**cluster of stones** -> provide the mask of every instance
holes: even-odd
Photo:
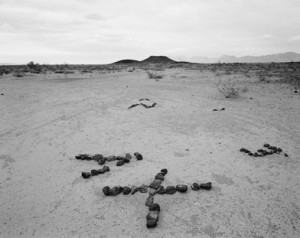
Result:
[[[157,103],[155,101],[152,105],[148,105],[143,103],[139,103],[133,104],[132,105],[127,108],[130,109],[132,108],[140,105],[148,109],[151,108],[155,107]],[[145,101],[143,100],[147,101],[151,101],[147,98],[143,98],[138,101]]]
[[[182,193],[186,193],[188,190],[188,186],[183,184],[175,186],[167,186],[165,189],[161,184],[164,180],[164,178],[168,171],[167,169],[162,169],[155,177],[152,183],[148,186],[144,184],[138,187],[133,185],[131,188],[127,186],[121,187],[123,186],[115,186],[111,188],[108,186],[103,187],[102,192],[107,196],[115,196],[119,194],[123,193],[123,195],[134,194],[137,192],[144,193],[148,193],[149,195],[146,200],[145,204],[149,209],[148,213],[146,217],[147,222],[146,224],[147,228],[152,228],[156,227],[159,219],[160,207],[158,203],[154,203],[154,195],[159,194],[161,195],[166,194],[173,194],[177,192]],[[212,189],[212,182],[202,183],[200,184],[194,182],[191,186],[192,190],[196,191],[201,189],[208,190]]]
[[[91,160],[96,161],[99,165],[103,165],[107,162],[117,161],[116,166],[122,166],[126,163],[129,163],[132,158],[132,156],[128,153],[124,156],[119,156],[111,155],[107,157],[102,156],[104,155],[98,154],[92,155],[84,154],[80,154],[75,156],[76,159],[80,160],[84,160],[91,161]],[[94,169],[89,172],[82,172],[82,177],[86,179],[92,176],[96,176],[100,174],[104,174],[106,172],[110,171],[110,168],[107,166],[102,167],[104,168],[98,169],[99,170]],[[143,159],[143,157],[140,153],[136,152],[135,151],[134,155],[138,161]]]
[[[282,151],[282,149],[278,147],[272,146],[268,144],[264,144],[263,147],[266,149],[259,149],[255,152],[251,152],[250,150],[243,148],[240,149],[240,152],[243,152],[249,155],[250,156],[259,157],[263,157],[269,155],[276,154],[280,154]],[[288,156],[285,152],[284,155],[285,157],[289,157]],[[269,150],[266,150],[267,149]]]

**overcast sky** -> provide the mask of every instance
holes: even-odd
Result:
[[[261,55],[291,51],[300,53],[300,0],[0,0],[0,63],[27,63],[32,60],[41,63],[109,63],[126,58],[141,60],[151,55],[183,56],[187,57],[198,56],[216,57],[223,55],[234,55],[238,56],[251,55]]]

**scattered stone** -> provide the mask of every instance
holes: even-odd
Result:
[[[212,183],[210,182],[206,182],[208,183],[204,183],[200,184],[200,189],[211,190],[212,186]]]
[[[139,187],[139,192],[142,193],[147,193],[148,191],[148,186],[144,184]]]
[[[123,188],[123,194],[126,195],[130,194],[131,192],[131,188],[126,186],[124,187]]]
[[[121,193],[120,188],[119,186],[116,186],[112,188],[109,190],[109,195],[111,196],[115,196]]]
[[[165,190],[163,186],[159,186],[159,187],[156,191],[156,193],[161,195],[165,194]]]
[[[130,159],[124,158],[124,160],[122,160],[126,163],[129,163],[130,161]]]
[[[164,168],[165,169],[161,169],[161,173],[165,175],[164,176],[167,174],[168,170]]]
[[[168,194],[172,194],[176,193],[176,188],[173,186],[167,186],[165,190],[165,193]]]
[[[130,109],[139,105],[140,104],[132,104],[132,105],[127,108]]]
[[[163,182],[164,178],[164,174],[162,173],[158,173],[155,177],[155,179],[162,180]]]
[[[149,211],[158,211],[159,212],[160,211],[160,207],[159,204],[155,203],[152,203],[149,207]]]
[[[155,189],[156,190],[161,186],[162,180],[156,179],[148,186],[151,188]]]
[[[119,160],[120,161],[125,159],[126,158],[122,156],[118,156],[117,155],[116,160]]]
[[[124,165],[125,161],[124,163],[124,160],[119,160],[116,164],[116,166],[120,166]]]
[[[181,193],[183,193],[187,192],[188,188],[188,186],[186,185],[177,185],[176,188],[177,191]]]
[[[192,190],[196,191],[200,189],[200,185],[196,183],[193,183],[191,186]]]
[[[149,207],[152,203],[153,205],[154,199],[154,197],[150,195],[149,195],[146,200],[145,205]]]
[[[157,225],[157,220],[153,219],[148,219],[147,222],[147,228],[155,228]]]
[[[111,155],[109,156],[108,156],[106,160],[109,162],[116,160],[116,156],[112,155]]]
[[[110,194],[110,187],[109,186],[105,186],[105,188],[104,186],[102,190],[105,195],[105,196],[109,196]]]
[[[149,195],[154,196],[156,192],[156,190],[152,188],[149,188],[148,191]]]
[[[91,175],[91,173],[89,172],[82,172],[82,177],[85,179],[89,178]]]
[[[101,165],[105,164],[105,159],[100,159],[99,161],[98,159],[98,164]]]
[[[136,152],[134,154],[137,160],[142,160],[143,158],[143,157],[140,153]]]
[[[100,154],[94,154],[96,155],[92,156],[93,160],[98,161],[102,160],[105,158]],[[105,164],[105,159],[104,162]]]
[[[288,157],[290,156],[286,153],[284,153],[285,158],[286,157]]]
[[[96,176],[100,173],[97,172],[99,171],[94,169],[92,171],[91,169],[91,174],[92,176]]]
[[[147,216],[146,217],[147,220],[152,220],[153,219],[157,221],[159,220],[159,213],[161,212],[157,211],[149,211]]]
[[[126,153],[125,158],[129,160],[131,160],[132,156],[128,153]]]
[[[109,172],[110,170],[111,169],[107,166],[104,166],[102,169],[98,170],[101,174],[106,173],[104,172]]]
[[[131,191],[132,196],[133,195],[137,192],[139,191],[139,187],[135,186],[132,186]]]

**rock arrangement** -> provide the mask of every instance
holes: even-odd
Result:
[[[152,103],[151,105],[147,105],[147,104],[141,102],[142,101],[150,101],[150,99],[146,98],[141,98],[143,99],[139,99],[139,100],[141,103],[132,104],[132,105],[127,108],[129,109],[133,108],[137,106],[142,106],[146,108],[147,109],[155,107],[157,104],[156,102]]]
[[[131,154],[127,153],[126,154],[125,156],[119,156],[111,155],[107,157],[102,156],[104,155],[98,154],[92,155],[84,154],[80,154],[75,156],[76,159],[79,160],[96,161],[99,165],[103,165],[107,162],[117,161],[115,166],[122,166],[126,163],[130,163],[130,162],[132,158]],[[96,176],[110,171],[110,168],[107,166],[102,167],[104,168],[98,169],[94,169],[89,172],[82,172],[82,174],[81,174],[84,179],[88,179],[92,176]],[[134,155],[138,161],[143,159],[143,157],[139,152],[135,152]]]
[[[278,147],[269,145],[270,144],[265,144],[264,143],[263,148],[259,149],[255,152],[251,152],[250,150],[243,148],[240,149],[240,153],[241,152],[248,154],[250,156],[259,157],[263,157],[269,155],[276,154],[280,154],[282,151],[282,149]],[[284,153],[284,156],[287,157],[288,157],[288,154]]]
[[[177,192],[182,193],[186,193],[188,190],[188,186],[182,184],[175,186],[167,186],[165,189],[161,184],[164,180],[165,175],[168,173],[168,169],[162,169],[154,178],[151,184],[148,186],[144,184],[140,186],[132,186],[131,188],[128,186],[115,186],[111,188],[108,186],[103,187],[102,191],[105,196],[116,196],[122,193],[125,195],[129,195],[129,194],[133,195],[137,192],[144,193],[148,193],[148,196],[144,204],[148,207],[148,213],[146,217],[146,224],[147,228],[156,228],[159,219],[160,209],[160,205],[154,202],[154,196],[157,194],[161,195],[166,194],[172,195]],[[206,183],[193,183],[190,188],[195,191],[201,190],[211,190],[212,186],[211,181]]]

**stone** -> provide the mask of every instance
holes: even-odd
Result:
[[[145,205],[149,207],[152,203],[153,205],[154,199],[154,197],[150,195],[149,195],[146,200]]]
[[[266,143],[266,144],[263,145],[263,146],[268,148],[270,145]]]
[[[167,186],[165,190],[165,194],[172,194],[176,193],[176,188],[173,186]]]
[[[116,164],[116,166],[120,166],[124,165],[125,162],[123,160],[119,160]]]
[[[139,191],[139,187],[135,186],[132,186],[131,191],[132,196],[133,195],[137,192]]]
[[[156,191],[156,193],[161,195],[165,194],[165,190],[163,186],[159,186],[159,187]]]
[[[240,151],[241,152],[245,152],[247,150],[245,148],[241,148]]]
[[[116,160],[119,160],[120,161],[125,159],[126,158],[122,156],[118,156],[117,155]]]
[[[147,220],[149,220],[153,219],[157,221],[159,220],[159,213],[161,212],[157,211],[149,211],[146,217]]]
[[[153,219],[149,219],[148,221],[147,219],[147,225],[146,223],[147,227],[148,228],[155,228],[157,225],[157,220]]]
[[[92,156],[93,160],[98,161],[103,159],[103,156],[100,154],[94,154],[96,155]],[[105,161],[104,160],[104,162],[105,162]]]
[[[192,190],[196,191],[200,189],[200,185],[196,183],[193,183],[191,186]]]
[[[161,173],[165,175],[164,176],[167,174],[168,170],[164,168],[165,169],[161,169]]]
[[[288,157],[290,156],[286,153],[284,153],[285,158],[286,157]]]
[[[186,185],[177,185],[176,188],[177,191],[181,193],[183,193],[187,192],[188,188],[188,186]]]
[[[136,152],[134,154],[137,160],[142,160],[143,158],[143,157],[140,153]]]
[[[163,173],[159,173],[155,176],[155,180],[156,179],[163,181],[164,179],[164,174]]]
[[[125,158],[130,160],[132,157],[129,153],[126,153]]]
[[[120,188],[119,186],[116,186],[112,188],[109,190],[109,195],[111,196],[115,196],[121,193]]]
[[[149,211],[160,211],[160,207],[159,204],[155,203],[152,203],[149,207]]]
[[[127,108],[130,109],[139,105],[140,104],[132,104],[132,105]]]
[[[149,195],[150,195],[154,196],[156,192],[156,190],[152,188],[149,188],[148,191]]]
[[[98,159],[98,164],[101,165],[105,164],[105,160],[104,159],[100,159],[99,161]]]
[[[124,163],[129,163],[131,161],[129,159],[125,158],[124,157],[124,161],[123,159]]]
[[[250,156],[253,156],[253,153],[251,152],[247,154]]]
[[[106,172],[110,171],[110,168],[107,166],[105,166],[97,171],[99,172],[97,173],[102,174]]]
[[[282,150],[283,149],[279,148],[277,149],[280,154],[282,151]]]
[[[124,186],[123,189],[123,194],[126,195],[130,194],[131,192],[131,188],[127,186]]]
[[[106,160],[109,162],[116,160],[116,157],[113,155],[109,155],[111,156],[108,156]]]
[[[212,186],[212,183],[210,182],[206,182],[208,183],[204,183],[200,184],[200,189],[211,190]]]
[[[154,190],[158,189],[159,185],[160,186],[162,182],[162,180],[155,179],[149,186],[151,188],[156,189]]]
[[[82,172],[82,177],[85,179],[89,178],[91,175],[91,173],[89,172]]]
[[[144,184],[139,187],[139,192],[142,193],[147,193],[148,191],[148,186]]]
[[[96,176],[100,173],[97,172],[99,171],[94,169],[92,171],[91,169],[91,174],[92,176]]]
[[[110,187],[109,186],[105,186],[105,188],[104,186],[102,190],[105,195],[105,196],[109,196],[110,194]]]

